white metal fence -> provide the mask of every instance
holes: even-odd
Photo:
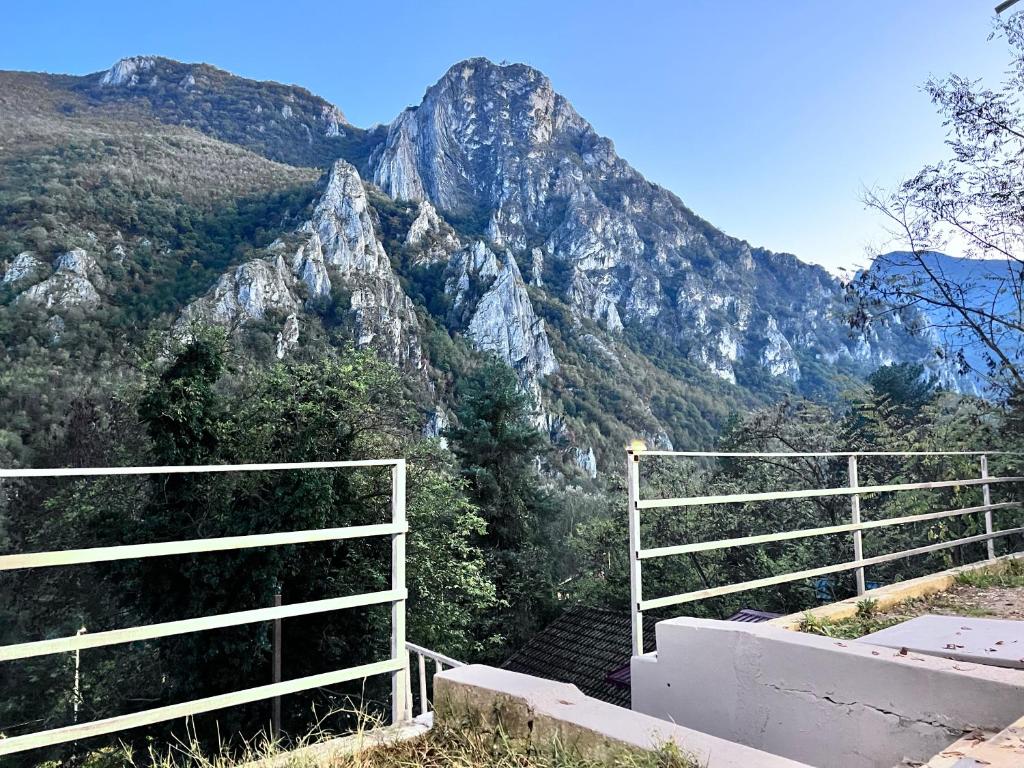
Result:
[[[989,477],[988,456],[1011,455],[1004,452],[790,452],[760,453],[648,451],[631,447],[627,452],[627,472],[632,630],[633,655],[643,654],[643,612],[728,594],[847,571],[855,571],[858,595],[865,592],[864,567],[972,543],[987,542],[989,559],[995,559],[993,539],[1024,532],[1024,527],[993,530],[993,511],[1021,507],[1021,501],[991,502],[990,485],[1024,482],[1024,477]],[[643,598],[642,565],[644,560],[840,533],[851,533],[853,559],[842,563],[650,599]],[[653,499],[642,499],[640,489],[640,461],[642,457],[718,458],[778,460],[788,458],[847,458],[848,482],[846,487]],[[641,542],[641,514],[642,510],[829,497],[848,496],[850,500],[850,523],[645,549]],[[860,486],[858,480],[858,458],[867,457],[975,456],[979,462],[978,477],[927,482]],[[984,516],[985,533],[867,558],[863,558],[863,531],[923,521],[979,514]],[[863,522],[861,518],[861,496],[873,494],[960,487],[981,486],[983,505]]]
[[[29,478],[72,478],[125,475],[201,474],[231,472],[254,472],[391,467],[391,522],[382,524],[69,550],[0,555],[0,572],[154,557],[386,536],[391,538],[391,589],[355,595],[104,631],[78,634],[60,638],[0,646],[0,662],[87,649],[365,606],[390,604],[392,608],[390,658],[381,661],[255,687],[186,702],[0,740],[0,756],[171,720],[382,674],[391,674],[393,722],[405,721],[411,716],[406,629],[405,539],[408,528],[406,517],[406,463],[404,459],[210,466],[0,470],[0,481]]]
[[[427,666],[427,661],[434,661],[434,674],[441,672],[446,668],[455,668],[465,666],[465,663],[454,659],[438,652],[407,642],[406,647],[410,655],[415,655],[417,659],[418,677],[418,691],[420,702],[420,714],[424,715],[431,711],[431,701],[428,691],[428,684],[432,678],[428,675]],[[412,689],[410,685],[409,692],[408,711],[413,711]]]

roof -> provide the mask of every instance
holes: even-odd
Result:
[[[782,616],[782,614],[757,610],[748,608],[743,608],[725,620],[731,621],[751,623],[762,623]]]
[[[568,610],[531,639],[525,646],[501,665],[504,669],[576,685],[585,695],[626,708],[631,706],[630,674],[631,647],[631,619],[628,610],[619,611],[583,606],[578,606]],[[753,623],[766,621],[781,615],[744,608],[727,620]],[[644,648],[655,648],[655,620],[645,623]]]
[[[537,635],[502,665],[504,669],[576,685],[584,694],[600,700],[628,708],[630,704],[629,678],[618,680],[622,667],[628,671],[631,654],[631,619],[628,609],[619,611],[580,606],[569,609]],[[655,640],[655,622],[647,622],[645,629],[645,647],[653,647]]]

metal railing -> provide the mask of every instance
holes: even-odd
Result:
[[[434,674],[438,673],[447,668],[455,668],[465,666],[465,663],[454,659],[438,652],[407,642],[406,647],[409,654],[417,656],[418,678],[418,689],[420,701],[420,714],[425,715],[431,711],[431,702],[428,692],[428,685],[427,660],[433,661],[435,666]],[[408,690],[408,711],[413,711],[412,692],[411,685]]]
[[[273,607],[74,635],[55,639],[0,646],[0,662],[87,649],[365,606],[388,604],[392,605],[390,657],[386,660],[246,689],[129,714],[7,738],[0,740],[0,756],[148,725],[382,674],[390,674],[392,685],[392,721],[401,722],[411,718],[406,641],[406,618],[405,539],[408,528],[406,517],[406,463],[404,459],[204,466],[0,470],[0,480],[35,478],[72,478],[125,475],[201,474],[231,472],[254,472],[391,467],[391,522],[381,524],[69,550],[0,555],[0,571],[66,566],[152,557],[212,552],[382,536],[391,537],[391,589]]]
[[[1021,507],[1022,501],[991,503],[990,485],[1024,482],[1024,477],[989,477],[988,457],[995,455],[1021,455],[1004,452],[885,452],[697,452],[651,451],[630,447],[627,451],[627,479],[633,656],[643,654],[643,612],[728,594],[847,571],[854,571],[858,596],[865,593],[865,567],[972,543],[987,542],[987,558],[995,560],[994,539],[1024,532],[1024,526],[993,531],[993,511]],[[846,458],[849,483],[847,487],[652,499],[641,499],[639,459],[646,457],[781,459],[785,458]],[[826,566],[650,599],[643,598],[642,565],[644,560],[839,533],[852,533],[853,560]],[[849,496],[851,523],[645,549],[641,543],[641,511],[648,509],[831,497]],[[858,481],[858,457],[977,456],[979,461],[979,476],[970,478],[927,482],[861,486]],[[923,521],[957,517],[984,513],[985,533],[867,558],[863,557],[863,531]],[[981,485],[983,505],[864,522],[861,518],[860,498],[865,495],[915,490],[929,490]]]

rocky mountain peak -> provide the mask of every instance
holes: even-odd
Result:
[[[374,170],[374,181],[393,197],[412,200],[428,199],[442,211],[456,211],[496,202],[506,184],[515,182],[523,162],[530,154],[565,136],[589,132],[590,128],[563,97],[554,92],[550,80],[539,71],[524,65],[498,65],[479,57],[456,64],[427,92],[420,106],[403,112],[392,124]],[[481,175],[493,169],[501,169],[506,176]]]
[[[146,76],[156,65],[158,57],[150,56],[133,56],[123,58],[118,61],[101,75],[99,83],[104,86],[134,86],[139,84],[141,78]]]
[[[883,362],[874,352],[855,352],[856,341],[844,331],[841,285],[821,270],[787,255],[770,253],[722,233],[690,211],[677,196],[650,182],[615,153],[612,142],[599,136],[541,72],[522,64],[506,65],[475,57],[452,66],[426,93],[420,106],[406,110],[389,126],[386,139],[368,161],[375,183],[394,198],[425,202],[495,248],[528,267],[531,283],[559,295],[580,322],[592,321],[613,334],[634,332],[659,334],[697,366],[726,381],[737,383],[737,371],[746,366],[795,383],[802,376],[799,358],[820,359],[840,345],[867,366]],[[456,290],[458,304],[464,291]]]

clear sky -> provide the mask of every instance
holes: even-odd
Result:
[[[643,173],[677,193],[693,210],[730,234],[834,268],[864,263],[867,246],[884,244],[880,220],[859,203],[863,186],[890,186],[942,154],[943,128],[919,85],[931,74],[954,72],[997,81],[1008,61],[1002,41],[987,42],[996,0],[678,0],[674,2],[542,0],[451,2],[437,0],[238,2],[52,2],[11,2],[3,9],[4,43],[0,50],[0,68],[83,74],[104,69],[124,55],[157,54],[181,60],[208,62],[247,77],[300,84],[340,106],[352,122],[362,126],[389,121],[405,106],[418,103],[425,89],[456,61],[473,56],[529,63],[547,73],[558,90]]]

